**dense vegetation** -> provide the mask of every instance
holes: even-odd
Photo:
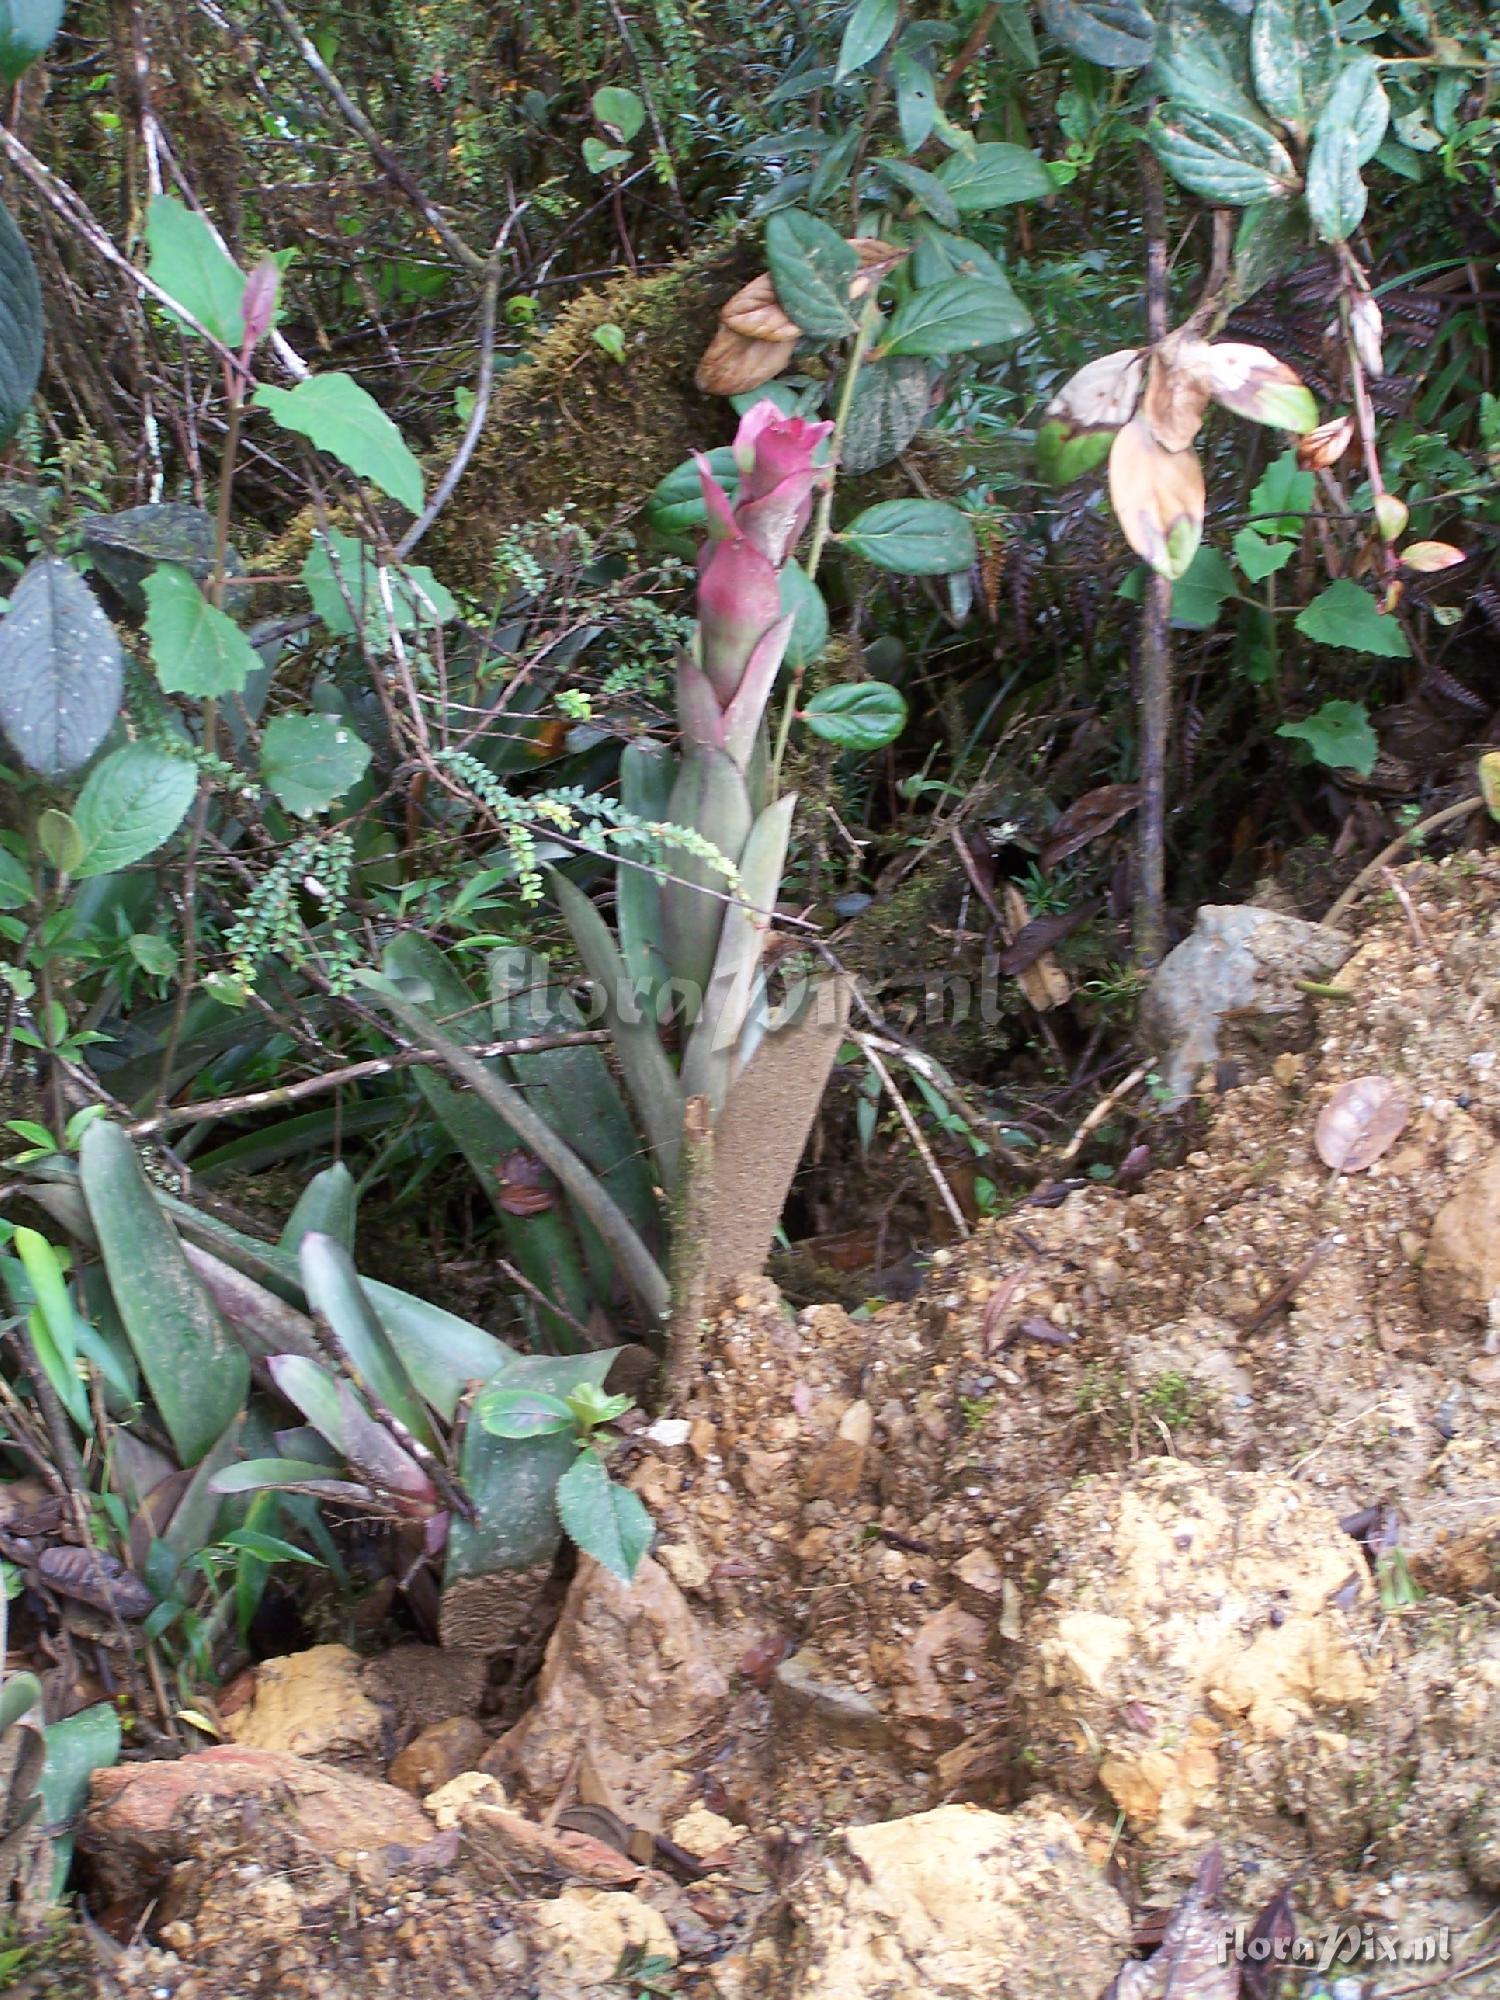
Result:
[[[0,1557],[22,1644],[81,1602],[124,1635],[102,1700],[50,1720],[48,1820],[127,1729],[181,1740],[299,1563],[341,1605],[362,1587],[341,1521],[377,1517],[392,1613],[434,1631],[454,1581],[549,1564],[565,1531],[627,1576],[651,1537],[645,1509],[606,1472],[611,1430],[663,1359],[680,1377],[715,1290],[773,1248],[786,1285],[879,1296],[911,1252],[1032,1191],[1092,1100],[1129,1069],[1139,985],[1204,899],[1241,900],[1268,876],[1308,916],[1395,835],[1461,836],[1500,732],[1500,403],[1494,381],[1498,35],[1479,0],[868,0],[826,11],[770,0],[502,7],[225,0],[0,0],[5,210],[0,211],[0,506],[8,604],[0,629],[6,1343],[0,1371],[0,1472],[27,1496],[0,1516]],[[0,1723],[22,1736],[0,1864],[41,1796],[38,1684],[19,1674],[0,1697]],[[1140,1137],[1123,1115],[1089,1131],[1082,1170],[1108,1178]]]

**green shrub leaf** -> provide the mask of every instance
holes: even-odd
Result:
[[[112,874],[150,855],[170,837],[184,821],[197,792],[198,774],[193,765],[146,742],[134,742],[108,755],[90,773],[75,804],[74,817],[83,841],[83,857],[73,872],[81,878]]]
[[[577,1429],[573,1413],[563,1398],[533,1389],[509,1389],[493,1385],[478,1397],[473,1406],[472,1417],[494,1436],[516,1440],[561,1434]]]
[[[947,503],[918,499],[901,499],[876,504],[860,513],[840,534],[841,544],[883,569],[910,575],[941,575],[968,568],[976,560],[977,550],[972,526],[965,515]]]
[[[49,49],[59,30],[63,16],[65,0],[0,0],[0,74],[7,83],[14,84],[29,66]]]
[[[861,370],[853,390],[841,449],[841,470],[850,474],[861,474],[887,464],[908,447],[926,419],[931,403],[931,372],[925,361],[917,358],[870,360]]]
[[[613,1482],[594,1450],[581,1452],[573,1465],[558,1482],[556,1490],[557,1511],[563,1527],[582,1552],[590,1556],[622,1581],[630,1583],[655,1534],[654,1523],[636,1493]]]
[[[1020,338],[1032,325],[1031,316],[1007,284],[958,276],[927,288],[904,301],[894,313],[881,340],[881,352],[888,356],[946,356]]]
[[[207,601],[191,574],[178,566],[168,565],[156,569],[142,584],[147,603],[146,629],[160,686],[167,692],[205,698],[241,692],[261,661],[246,637],[230,617]]]
[[[422,564],[389,569],[387,577],[391,606],[388,612],[381,586],[380,567],[369,547],[355,537],[332,530],[316,538],[300,573],[320,619],[333,635],[350,636],[360,631],[373,652],[390,650],[392,617],[398,633],[414,632],[421,625],[447,624],[458,616],[458,606],[450,591]]]
[[[1045,27],[1071,52],[1103,67],[1119,69],[1140,67],[1152,59],[1156,30],[1151,14],[1136,0],[1041,0],[1040,12]]]
[[[591,107],[596,118],[625,145],[629,144],[640,131],[645,119],[645,106],[640,96],[629,88],[607,85],[595,90],[591,99]]]
[[[973,213],[1053,194],[1054,184],[1039,156],[1025,148],[1004,142],[979,143],[970,152],[955,152],[937,169],[936,177],[946,187],[960,214]]]
[[[288,391],[263,385],[252,398],[284,429],[306,436],[320,449],[329,453],[357,477],[366,479],[414,513],[420,512],[424,500],[421,468],[397,428],[366,390],[343,373],[313,375]]]
[[[1317,761],[1330,768],[1351,770],[1360,776],[1369,776],[1380,748],[1364,703],[1333,699],[1326,703],[1314,714],[1300,721],[1283,724],[1277,730],[1278,736],[1306,741]]]
[[[1256,94],[1267,111],[1300,135],[1306,135],[1319,115],[1338,67],[1341,53],[1337,25],[1329,0],[1256,0],[1250,31],[1250,49]]]
[[[816,693],[800,712],[800,718],[815,735],[842,748],[863,752],[878,750],[896,739],[906,724],[908,710],[905,698],[899,689],[885,682],[871,681],[830,686]]]
[[[1179,102],[1166,103],[1148,130],[1148,138],[1166,170],[1185,187],[1217,205],[1244,206],[1289,196],[1298,186],[1294,162],[1280,141],[1261,124],[1217,108],[1197,109]]]
[[[1352,579],[1340,579],[1329,586],[1296,617],[1295,626],[1304,636],[1322,643],[1387,658],[1408,658],[1410,649],[1403,628],[1394,616],[1381,613],[1373,597]]]
[[[44,314],[38,277],[32,255],[8,211],[0,204],[0,444],[11,438],[30,404],[40,376],[44,350]]]
[[[262,741],[262,778],[289,812],[303,817],[325,811],[357,783],[370,763],[371,750],[341,718],[322,714],[279,715],[267,727]]]
[[[147,216],[148,274],[210,334],[224,346],[238,351],[245,335],[242,305],[246,276],[217,241],[206,218],[169,194],[154,195]]]
[[[804,211],[791,208],[772,215],[766,224],[765,243],[767,260],[777,297],[789,317],[810,337],[821,340],[841,338],[854,330],[855,322],[849,306],[849,282],[859,268],[858,255],[827,223]]]
[[[835,82],[840,82],[878,56],[888,43],[899,16],[899,0],[858,0],[844,29],[835,72]]]

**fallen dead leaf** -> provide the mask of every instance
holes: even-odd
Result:
[[[1408,1123],[1411,1110],[1406,1095],[1385,1076],[1369,1075],[1350,1080],[1338,1088],[1320,1113],[1315,1130],[1315,1147],[1322,1162],[1336,1173],[1364,1172],[1392,1146]]]

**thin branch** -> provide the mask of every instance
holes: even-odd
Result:
[[[1148,574],[1140,618],[1139,769],[1141,791],[1137,827],[1137,874],[1133,927],[1136,959],[1143,967],[1158,964],[1166,948],[1165,883],[1165,830],[1167,777],[1172,721],[1171,580],[1152,570]],[[1168,332],[1169,286],[1166,258],[1165,203],[1161,168],[1150,150],[1142,148],[1143,213],[1147,240],[1146,300],[1148,337],[1153,344],[1163,340]]]

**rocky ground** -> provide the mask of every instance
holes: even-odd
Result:
[[[1321,1975],[1337,1999],[1500,1992],[1500,858],[1416,864],[1355,916],[1353,955],[1257,1023],[1254,1002],[1231,1007],[1211,1069],[1201,1149],[1127,1193],[1095,1185],[1015,1212],[935,1263],[923,1294],[855,1318],[827,1305],[792,1315],[768,1286],[749,1287],[710,1329],[698,1390],[632,1440],[626,1469],[661,1525],[657,1550],[630,1591],[587,1563],[574,1581],[528,1710],[500,1736],[484,1717],[484,1658],[411,1649],[368,1662],[337,1646],[266,1664],[225,1702],[227,1744],[185,1760],[102,1773],[79,1837],[92,1866],[100,1992],[207,2000],[254,1994],[659,1995],[705,2000],[1137,2000],[1272,2000],[1283,1988],[1261,1967],[1218,1964],[1217,1938],[1237,1922],[1321,1940],[1331,1925],[1369,1951]],[[1388,1956],[1431,1936],[1447,1961],[1405,1964]]]

